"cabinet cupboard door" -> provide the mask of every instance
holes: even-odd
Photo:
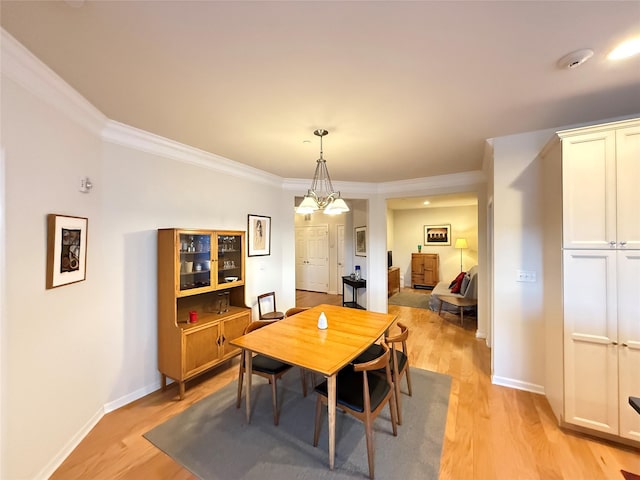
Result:
[[[640,185],[640,126],[636,126],[617,130],[616,135],[617,183],[617,236],[618,248],[633,249],[640,249],[640,202],[638,192],[638,185]]]
[[[616,239],[616,151],[614,130],[573,136],[563,139],[562,144],[563,206],[563,248],[582,249],[610,248],[610,242]]]
[[[424,258],[424,285],[431,285],[435,286],[438,282],[437,273],[437,257],[433,256],[428,256]]]
[[[617,266],[618,272],[618,331],[620,414],[620,436],[640,442],[640,417],[628,403],[628,396],[640,397],[640,280],[640,250],[623,251],[619,249]]]
[[[230,344],[231,341],[243,335],[244,330],[250,321],[250,315],[248,314],[223,321],[222,332],[224,339],[221,343],[223,347],[223,351],[222,355],[225,356],[235,353],[240,349]]]
[[[618,435],[618,352],[615,344],[617,340],[616,256],[616,251],[573,250],[564,252],[564,342],[565,422],[614,435]]]
[[[199,370],[204,369],[219,358],[219,326],[216,324],[209,327],[188,333],[184,335],[184,372],[184,376],[188,376],[195,373]]]

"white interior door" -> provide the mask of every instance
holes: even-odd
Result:
[[[297,289],[321,292],[328,292],[329,284],[329,258],[328,225],[320,225],[316,226],[298,227],[296,230],[296,287]]]
[[[337,261],[337,275],[336,284],[338,289],[340,289],[342,284],[342,278],[345,274],[345,261],[344,254],[345,256],[344,245],[345,225],[336,225],[337,230],[336,251]]]

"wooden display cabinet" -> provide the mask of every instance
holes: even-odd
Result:
[[[186,381],[214,367],[240,353],[240,349],[232,346],[229,341],[242,335],[245,327],[251,320],[251,310],[245,304],[245,233],[240,231],[227,231],[158,229],[158,367],[162,377],[162,389],[166,388],[167,376],[178,383],[180,399],[184,398]],[[197,317],[197,322],[189,322],[193,311]]]
[[[439,258],[438,254],[420,253],[412,253],[411,270],[412,277],[411,280],[413,289],[417,286],[428,287],[435,287],[439,280]]]

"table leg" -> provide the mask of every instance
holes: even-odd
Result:
[[[328,376],[328,405],[329,451],[329,466],[332,471],[334,468],[335,446],[335,432],[336,410],[336,375]]]
[[[461,322],[461,326],[463,326],[463,313],[464,307],[460,306],[460,312]]]
[[[246,413],[246,417],[247,423],[250,423],[251,411],[251,390],[252,368],[252,358],[253,356],[251,350],[245,350],[245,372],[246,384],[245,397]]]
[[[441,314],[441,312],[443,304],[443,300],[439,298],[438,300],[440,301],[438,313],[439,317]]]

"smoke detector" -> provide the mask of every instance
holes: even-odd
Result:
[[[558,62],[558,66],[561,68],[567,68],[572,69],[578,67],[592,57],[594,53],[594,51],[590,49],[581,49],[568,54],[561,58]]]

